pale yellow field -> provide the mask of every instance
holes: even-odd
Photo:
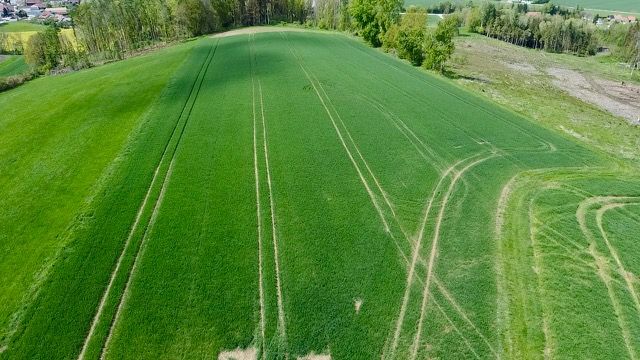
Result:
[[[0,34],[0,47],[7,51],[13,51],[20,47],[25,48],[27,45],[30,38],[38,32],[35,31],[29,31],[25,32],[9,32]],[[74,33],[72,29],[62,29],[61,34],[66,38],[73,44],[75,45],[77,44],[76,39]]]

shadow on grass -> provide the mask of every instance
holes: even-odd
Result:
[[[453,69],[447,68],[441,74],[450,79],[456,80],[461,79],[471,81],[488,84],[488,83],[492,82],[486,79],[474,76],[464,75],[466,74],[461,74],[457,72]]]

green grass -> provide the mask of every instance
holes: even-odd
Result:
[[[0,32],[37,32],[45,30],[47,27],[44,25],[22,21],[18,21],[16,22],[12,22],[0,25]]]
[[[25,61],[23,56],[1,56],[0,63],[0,77],[5,77],[9,76],[18,75],[26,72],[29,68]]]
[[[0,334],[3,345],[26,322],[25,309],[40,292],[42,284],[48,281],[50,272],[61,264],[92,217],[116,165],[123,156],[130,138],[140,131],[145,113],[165,86],[174,69],[184,58],[184,52],[173,49],[152,57],[142,57],[128,62],[109,65],[95,70],[35,80],[17,89],[4,93],[0,99],[0,108],[12,110],[4,111],[0,126],[2,130],[0,154],[0,185],[2,192],[0,219],[4,225],[0,240],[3,249],[0,264],[0,305]],[[33,94],[37,94],[38,107],[26,106],[27,102],[34,101]]]
[[[25,187],[7,194],[2,214],[12,226],[2,264],[32,264],[20,270],[26,286],[1,295],[14,306],[3,309],[7,315],[18,313],[0,358],[77,358],[81,351],[85,358],[217,358],[224,350],[253,349],[271,359],[330,353],[333,359],[410,358],[540,358],[547,347],[561,358],[599,357],[617,359],[628,354],[615,317],[618,308],[630,319],[636,309],[617,278],[614,291],[621,306],[613,306],[594,266],[581,268],[581,262],[548,246],[545,229],[531,238],[531,215],[579,243],[583,233],[573,220],[580,201],[597,194],[639,196],[640,185],[623,159],[613,164],[611,155],[542,126],[464,89],[451,81],[424,72],[341,34],[305,32],[279,32],[205,39],[138,58],[59,77],[40,79],[0,96],[0,102],[15,104],[27,92],[54,87],[77,95],[70,101],[54,93],[45,101],[63,101],[59,113],[45,116],[29,108],[0,123],[1,134],[12,134],[23,121],[37,121],[32,130],[0,143],[2,184]],[[633,233],[638,221],[613,209],[603,224],[623,252],[628,271],[637,271]],[[47,200],[56,202],[61,225],[30,232],[35,221],[45,222],[52,206]],[[38,178],[27,171],[44,167],[55,160],[56,177]],[[52,268],[35,283],[28,280],[57,251]],[[62,178],[65,160],[85,185]],[[627,324],[630,336],[637,336],[635,317]],[[505,193],[505,184],[517,175],[517,186]],[[67,113],[64,127],[56,120],[61,112]],[[577,290],[570,296],[561,290],[569,285]],[[66,141],[53,141],[62,133],[70,134]],[[28,198],[31,208],[16,205]],[[120,102],[106,102],[118,93]],[[545,340],[551,328],[554,342]],[[53,233],[63,240],[46,240]]]

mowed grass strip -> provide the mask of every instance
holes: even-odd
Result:
[[[110,167],[88,203],[71,214],[67,231],[57,230],[69,240],[57,245],[55,249],[62,249],[59,258],[33,304],[25,304],[26,312],[17,325],[17,332],[11,339],[5,354],[13,358],[31,358],[43,356],[67,358],[77,356],[122,247],[146,192],[159,160],[175,126],[194,80],[193,68],[201,65],[211,47],[188,44],[151,55],[71,75],[70,81],[93,78],[102,85],[91,83],[95,89],[110,88],[120,91],[120,97],[110,96],[119,105],[141,98],[138,75],[148,81],[154,78],[143,70],[162,69],[166,72],[164,82],[157,84],[157,92],[163,92],[159,98],[151,97],[146,107],[133,114],[139,122],[135,128],[129,128],[129,134],[123,135],[123,140],[130,136],[124,149],[120,146],[117,160]],[[88,109],[98,110],[104,98],[110,98],[107,93],[98,103],[88,100],[93,92],[67,84],[76,93],[69,97],[88,106],[83,113],[97,115]],[[54,116],[37,118],[44,120],[39,131],[22,126],[26,139],[37,140],[48,127],[61,126],[51,118],[74,120],[53,111]],[[76,156],[69,159],[94,165],[100,157],[94,152],[86,153],[92,160],[81,160]],[[91,146],[102,146],[102,152],[107,149],[101,140],[108,129],[93,137]],[[40,82],[52,81],[47,78],[10,92],[6,95],[17,95]],[[131,95],[120,86],[114,85],[115,78],[131,89],[138,89]],[[32,232],[21,236],[32,236],[40,241],[40,247],[45,236],[38,237]],[[98,119],[93,122],[114,126],[113,122]],[[168,81],[179,66],[181,71],[166,85]],[[113,77],[113,72],[119,72],[124,79]],[[132,104],[127,108],[133,111],[139,107]],[[36,221],[50,220],[38,215]],[[82,107],[77,107],[78,115],[83,114]],[[92,122],[79,118],[86,126]],[[110,120],[120,119],[111,113]],[[71,141],[69,145],[74,145],[79,149],[78,143]],[[48,182],[49,191],[56,189]],[[40,194],[41,206],[45,204]],[[187,62],[181,65],[191,52]],[[114,124],[124,126],[123,121]],[[104,79],[110,76],[111,82]],[[29,254],[38,254],[32,250]]]

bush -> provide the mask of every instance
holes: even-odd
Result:
[[[27,73],[3,78],[0,78],[0,93],[17,87],[37,77],[37,73],[32,71]]]
[[[395,50],[398,56],[403,59],[410,61],[413,65],[420,66],[424,59],[423,45],[426,33],[426,29],[427,15],[426,11],[411,6],[403,17],[399,25],[393,25],[385,34],[383,38],[383,48],[387,51]]]

